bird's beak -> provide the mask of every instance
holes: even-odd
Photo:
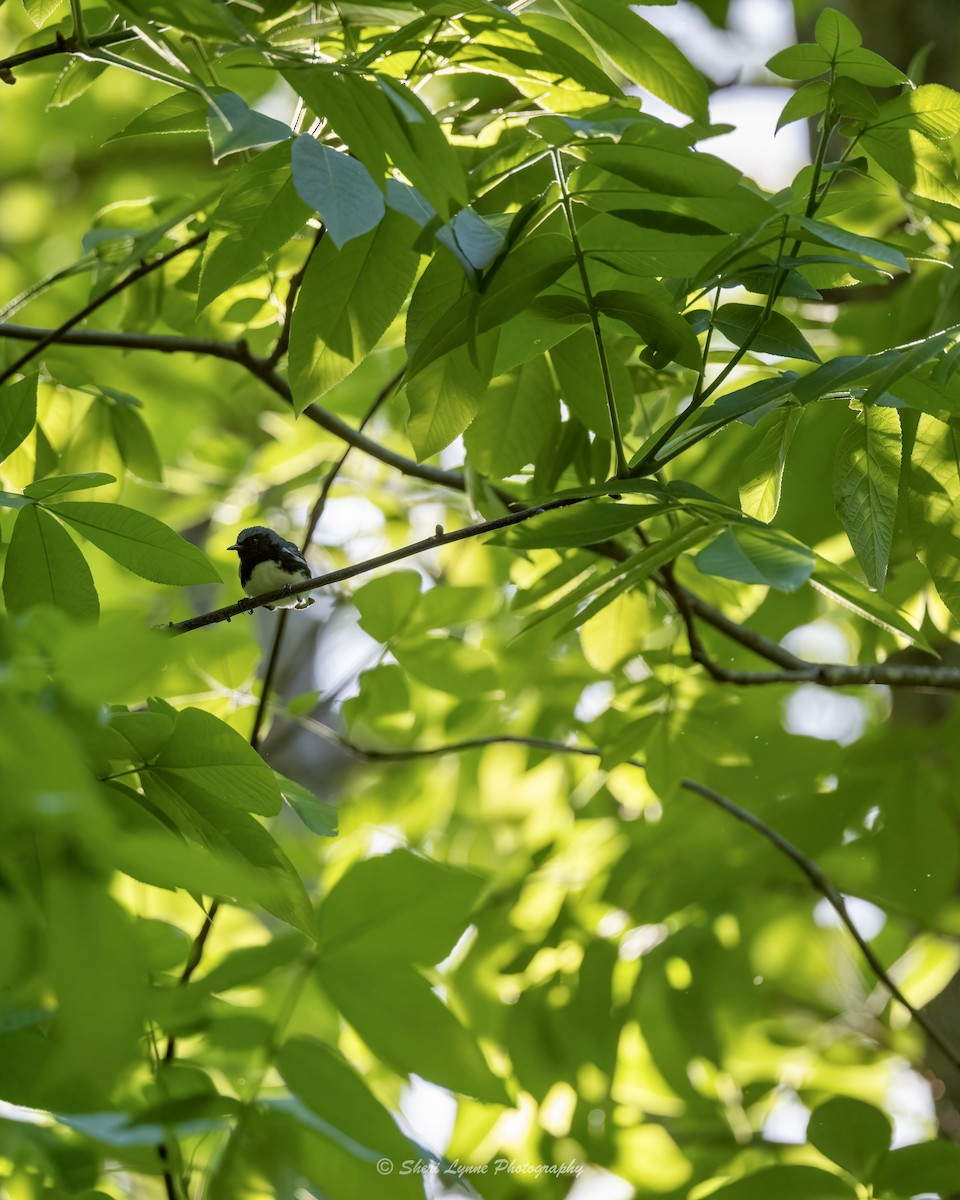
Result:
[[[239,550],[239,546],[238,544],[234,544],[227,547],[228,550]]]

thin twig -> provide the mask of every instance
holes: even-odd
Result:
[[[285,305],[285,311],[281,331],[273,350],[265,361],[271,368],[275,366],[289,347],[291,324],[295,303],[306,274],[307,269],[326,232],[326,225],[320,224],[316,229],[313,242],[300,269],[290,278]]]
[[[152,260],[143,262],[129,274],[123,277],[56,328],[48,331],[27,351],[4,371],[0,372],[0,385],[6,382],[49,345],[59,341],[75,326],[115,296],[142,278],[165,265],[183,253],[203,243],[210,231],[203,231],[180,245]]]
[[[682,789],[705,800],[752,829],[795,865],[831,906],[859,949],[878,980],[910,1015],[954,1066],[960,1069],[960,1053],[930,1019],[908,1000],[857,928],[849,913],[843,895],[815,862],[759,817],[713,789],[694,780],[683,778],[679,784]],[[474,738],[425,749],[375,750],[358,746],[342,738],[338,739],[345,748],[360,757],[373,761],[402,761],[425,757],[435,757],[503,743],[519,745],[550,752],[600,759],[603,753],[598,749],[569,745],[543,738],[504,734]],[[644,762],[630,758],[624,764],[645,771]]]
[[[308,580],[253,597],[249,597],[230,605],[184,620],[159,627],[173,634],[181,634],[230,619],[235,616],[278,601],[309,592],[369,573],[377,569],[438,547],[480,536],[519,524],[548,511],[583,503],[588,497],[565,497],[488,521],[475,524],[447,533],[439,529],[435,535],[356,564],[317,576]]]

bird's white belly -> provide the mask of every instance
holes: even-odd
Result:
[[[246,595],[255,596],[282,588],[307,576],[295,576],[286,572],[274,561],[264,560],[254,567],[244,587]],[[282,608],[294,606],[299,597],[292,597],[286,601],[277,601],[267,607],[273,608]]]

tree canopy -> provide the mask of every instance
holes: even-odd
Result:
[[[437,1183],[486,1198],[649,1195],[689,1200],[899,1200],[960,1187],[960,1020],[958,1016],[960,689],[960,303],[957,296],[960,93],[871,51],[847,15],[824,7],[810,37],[769,60],[784,97],[779,127],[803,120],[815,131],[813,161],[772,195],[712,150],[711,85],[643,8],[617,0],[319,3],[302,0],[9,0],[0,7],[5,255],[0,264],[0,1181],[15,1198],[415,1198]],[[262,523],[303,546],[315,569],[308,612],[266,609],[282,592],[243,599],[231,546],[241,528]]]

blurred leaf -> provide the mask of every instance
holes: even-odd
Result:
[[[321,801],[306,787],[275,772],[283,798],[294,810],[305,826],[312,832],[325,837],[335,837],[338,831],[338,817],[336,807],[332,804]]]
[[[712,1193],[720,1200],[767,1200],[774,1195],[780,1200],[854,1200],[856,1194],[852,1187],[840,1177],[815,1167],[802,1165],[779,1165],[762,1168],[733,1182],[723,1185]]]
[[[178,713],[172,735],[166,740],[151,764],[151,771],[184,797],[203,803],[207,797],[213,797],[245,812],[254,812],[269,816],[278,813],[282,804],[281,791],[273,771],[243,737],[212,714],[196,708],[185,708]]]
[[[352,600],[360,615],[360,627],[377,641],[386,642],[405,625],[420,601],[421,578],[417,572],[410,570],[399,570],[367,582],[354,593]]]
[[[829,1159],[861,1181],[868,1181],[878,1160],[889,1148],[892,1129],[889,1117],[873,1106],[852,1098],[837,1097],[816,1107],[811,1116],[807,1131],[807,1140]]]
[[[915,1195],[919,1193],[948,1192],[954,1188],[960,1171],[960,1146],[944,1140],[935,1140],[892,1149],[882,1158],[871,1181],[878,1194]]]
[[[99,611],[99,601],[90,570],[80,550],[59,523],[35,504],[29,504],[19,512],[4,565],[3,592],[5,604],[11,612],[21,612],[39,604],[51,604],[78,618],[96,618]]]
[[[923,415],[919,420],[910,468],[909,517],[914,546],[918,556],[927,568],[943,601],[956,618],[960,620],[960,431],[941,423],[931,416]]]
[[[38,376],[33,374],[11,383],[5,383],[0,390],[0,463],[7,459],[32,430],[36,422],[36,409]]]

